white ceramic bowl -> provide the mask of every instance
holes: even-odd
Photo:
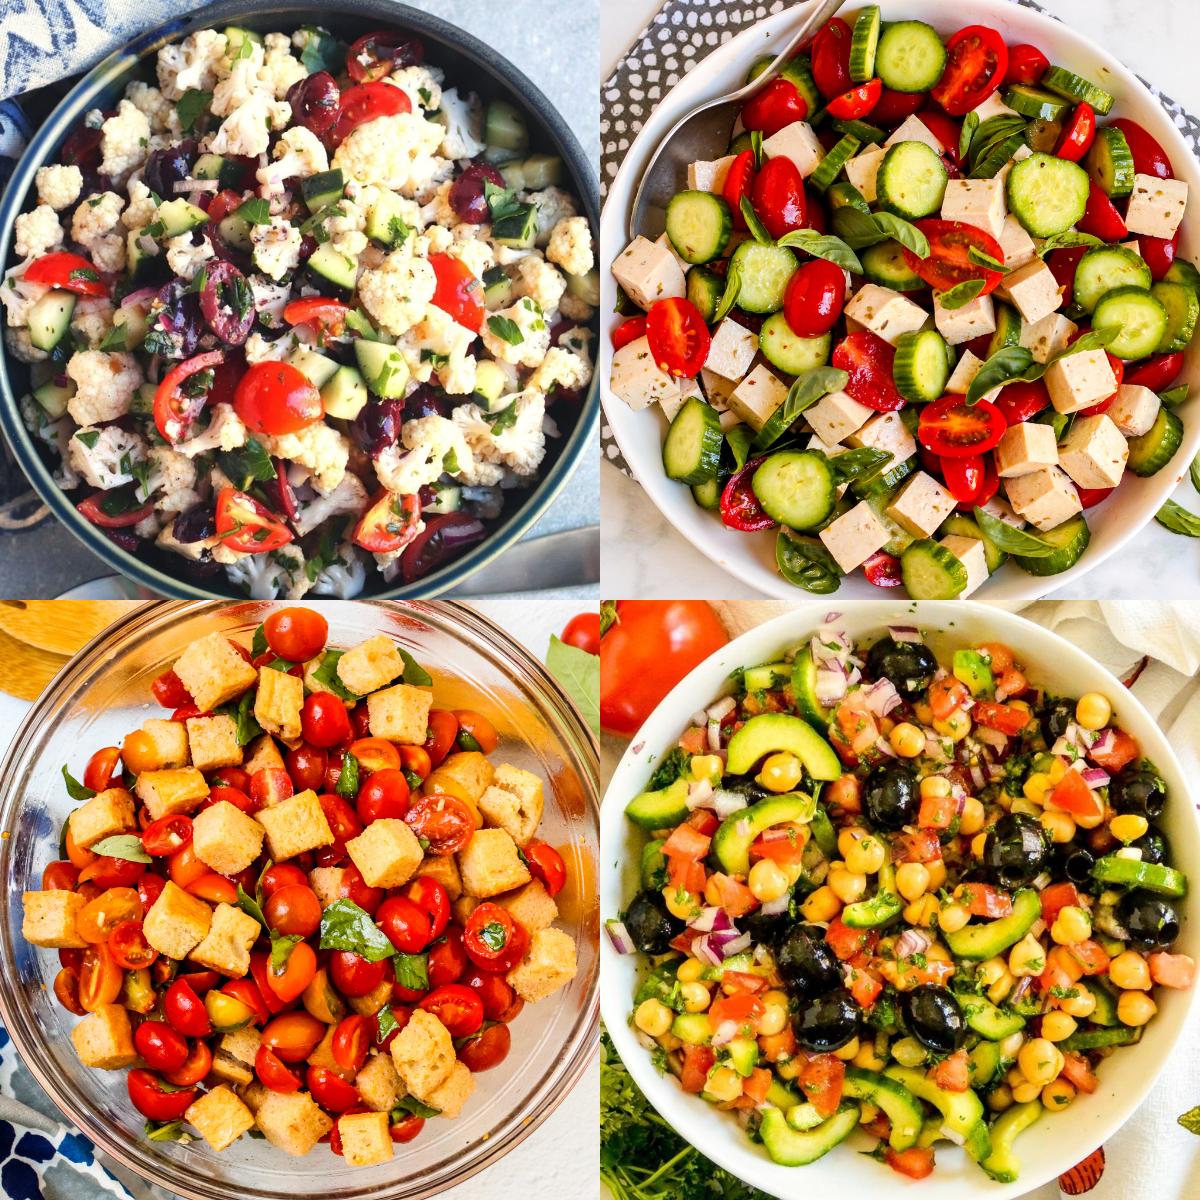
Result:
[[[609,190],[601,221],[602,267],[600,378],[605,416],[630,467],[654,504],[686,539],[740,581],[770,595],[797,600],[799,591],[780,576],[775,565],[775,533],[746,534],[724,528],[718,517],[694,504],[689,489],[666,478],[660,459],[666,423],[658,407],[633,413],[607,386],[611,371],[611,328],[623,318],[614,313],[616,286],[607,268],[626,244],[629,206],[649,153],[681,115],[705,99],[732,91],[741,84],[751,63],[780,43],[798,19],[798,8],[790,7],[738,35],[692,69],[657,108],[633,144]],[[884,19],[923,19],[946,35],[967,24],[981,23],[998,29],[1010,45],[1027,42],[1037,46],[1053,61],[1098,83],[1117,97],[1113,113],[1142,123],[1166,150],[1180,179],[1189,184],[1191,199],[1179,253],[1194,261],[1200,254],[1200,165],[1157,100],[1120,61],[1071,27],[1007,0],[970,0],[958,6],[942,0],[880,0]],[[1185,424],[1183,443],[1171,464],[1145,480],[1128,474],[1112,498],[1086,514],[1093,538],[1087,551],[1072,570],[1045,578],[1034,577],[1008,563],[985,585],[980,594],[991,602],[1030,601],[1073,581],[1127,544],[1155,516],[1200,444],[1200,348],[1192,343],[1183,377],[1194,388],[1192,398],[1177,410]],[[879,595],[859,571],[844,579],[839,597]]]
[[[1015,1148],[1023,1170],[1012,1184],[995,1184],[958,1148],[939,1142],[934,1175],[915,1185],[856,1151],[873,1143],[859,1132],[820,1161],[805,1168],[785,1168],[771,1162],[762,1148],[751,1143],[731,1116],[682,1091],[671,1076],[660,1076],[627,1023],[639,974],[638,957],[617,955],[608,938],[601,938],[601,1011],[606,1027],[639,1088],[679,1134],[734,1175],[775,1196],[821,1200],[918,1190],[923,1200],[1006,1200],[1023,1194],[1068,1170],[1114,1133],[1144,1099],[1186,1025],[1200,989],[1183,992],[1158,989],[1160,1009],[1137,1046],[1124,1048],[1102,1063],[1097,1091],[1022,1133]],[[1066,640],[1021,617],[971,602],[875,602],[839,603],[840,623],[854,641],[879,632],[888,623],[918,624],[939,651],[996,639],[1010,646],[1034,683],[1072,697],[1094,690],[1111,698],[1119,725],[1135,736],[1168,785],[1168,804],[1159,823],[1170,841],[1173,864],[1195,877],[1200,868],[1200,828],[1180,764],[1154,719],[1114,676]],[[739,637],[705,661],[668,694],[634,738],[611,779],[601,811],[601,914],[605,920],[617,917],[638,889],[638,854],[644,835],[624,818],[623,807],[645,784],[654,764],[687,726],[691,714],[729,690],[729,675],[737,667],[773,661],[784,651],[808,639],[830,605],[812,601]],[[1181,902],[1181,930],[1176,950],[1200,957],[1200,922],[1190,916],[1194,902]]]

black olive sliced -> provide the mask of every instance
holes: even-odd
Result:
[[[1120,772],[1110,783],[1109,800],[1118,813],[1141,815],[1149,819],[1155,819],[1162,813],[1166,800],[1166,789],[1163,781],[1152,768],[1144,764],[1135,764]]]
[[[927,983],[915,988],[903,996],[903,1012],[907,1028],[913,1037],[925,1047],[939,1054],[950,1054],[960,1048],[966,1038],[966,1028],[961,1009],[956,999],[948,989]]]
[[[931,650],[921,642],[898,642],[889,635],[879,640],[869,649],[866,660],[868,672],[872,677],[889,679],[901,695],[910,698],[924,691],[932,681],[937,670],[937,660]]]
[[[669,950],[671,940],[685,928],[686,923],[669,913],[662,898],[658,893],[643,891],[636,896],[629,906],[624,918],[625,927],[638,950],[647,954],[661,954]]]
[[[1009,890],[1030,882],[1045,869],[1050,856],[1049,843],[1045,829],[1036,819],[1024,813],[1008,813],[1001,817],[987,835],[984,848],[983,864],[993,882]]]
[[[838,959],[826,941],[824,929],[817,925],[802,924],[792,928],[782,940],[776,952],[776,964],[780,974],[789,987],[803,993],[818,993],[837,986],[842,979]]]
[[[1150,947],[1159,948],[1168,946],[1177,939],[1180,928],[1178,915],[1174,906],[1165,899],[1142,890],[1135,890],[1124,895],[1118,903],[1116,913],[1118,921],[1128,932],[1133,941]]]

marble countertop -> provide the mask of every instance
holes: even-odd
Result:
[[[607,463],[601,467],[600,489],[604,524],[602,567],[605,594],[646,598],[686,595],[714,595],[732,599],[756,597],[762,594],[730,576],[687,542],[656,509],[638,484]],[[1179,0],[1140,0],[1135,11],[1119,0],[1039,0],[1045,9],[1116,53],[1122,62],[1194,113],[1200,113],[1200,83],[1191,49],[1200,44],[1200,5]],[[1051,593],[1051,598],[1145,598],[1150,580],[1156,597],[1167,599],[1200,598],[1200,546],[1153,523],[1141,531],[1133,545],[1068,586]],[[605,77],[659,8],[659,0],[605,0],[601,34],[600,63]],[[1175,492],[1176,500],[1195,511],[1197,496],[1186,479]]]

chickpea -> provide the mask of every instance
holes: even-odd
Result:
[[[748,877],[749,889],[756,899],[763,903],[768,903],[781,898],[789,891],[790,883],[787,874],[774,862],[769,859],[761,859],[751,867]]]
[[[759,1036],[772,1036],[782,1033],[788,1023],[788,1009],[783,1005],[764,1003],[763,1012],[758,1021],[757,1030]]]
[[[904,1037],[895,1042],[891,1047],[892,1057],[903,1066],[910,1067],[916,1067],[922,1065],[926,1060],[928,1051],[913,1037]]]
[[[909,722],[901,722],[894,727],[888,736],[890,745],[899,757],[906,758],[916,758],[924,751],[926,741],[924,733],[916,726]]]
[[[723,904],[723,895],[718,881],[713,877],[708,879],[705,886],[704,897],[707,904],[716,907],[721,907]]]
[[[854,1065],[861,1069],[876,1072],[881,1072],[886,1064],[884,1056],[878,1053],[874,1041],[861,1044],[854,1058]]]
[[[704,964],[694,958],[689,958],[680,964],[676,972],[677,978],[680,983],[688,983],[700,981],[705,969]]]
[[[673,1024],[674,1015],[669,1008],[657,999],[646,999],[635,1009],[634,1022],[639,1030],[651,1037],[657,1038],[667,1033]]]
[[[955,903],[950,903],[941,907],[938,916],[938,925],[941,930],[948,933],[953,933],[959,931],[968,924],[970,917],[969,911],[965,906]]]
[[[685,890],[669,886],[663,889],[662,895],[667,909],[673,916],[686,921],[697,915],[700,907],[696,896]]]
[[[823,794],[823,798],[827,799],[830,804],[850,812],[858,812],[860,808],[860,781],[855,775],[847,773],[841,776],[836,780],[832,782]]]
[[[1039,1090],[1057,1077],[1063,1066],[1063,1056],[1054,1043],[1043,1037],[1031,1039],[1020,1049],[1017,1061],[1022,1073],[1029,1082],[1038,1086]]]
[[[1148,821],[1144,816],[1133,814],[1122,814],[1113,818],[1109,824],[1109,829],[1113,836],[1123,843],[1134,842],[1143,836],[1148,830]]]
[[[1046,968],[1046,953],[1037,938],[1029,932],[1009,951],[1008,966],[1014,976],[1039,976]]]
[[[1148,991],[1152,984],[1147,960],[1135,951],[1127,950],[1120,954],[1111,961],[1108,972],[1110,979],[1114,985],[1123,990],[1135,990]]]
[[[985,819],[985,812],[982,802],[974,796],[968,796],[964,803],[963,811],[960,818],[959,832],[964,835],[972,836],[978,833],[983,827]]]
[[[782,752],[769,755],[764,762],[758,776],[758,782],[767,790],[778,793],[785,793],[794,790],[802,778],[802,767],[798,758],[791,753]]]
[[[852,1061],[858,1053],[860,1049],[860,1042],[858,1037],[854,1037],[846,1044],[834,1052],[836,1057],[845,1061]]]
[[[937,891],[946,881],[947,874],[944,860],[939,858],[925,864],[929,874],[929,880],[928,891]]]
[[[1044,805],[1052,786],[1048,775],[1040,772],[1035,772],[1030,774],[1023,784],[1023,793],[1025,798],[1036,805]]]
[[[1077,1022],[1073,1017],[1063,1011],[1052,1011],[1047,1013],[1042,1017],[1041,1028],[1042,1037],[1052,1042],[1060,1042],[1071,1036],[1077,1029]]]
[[[1151,1020],[1157,1011],[1157,1005],[1149,995],[1139,991],[1126,991],[1118,998],[1117,1011],[1118,1018],[1123,1024],[1133,1027],[1143,1026]]]
[[[965,738],[971,731],[973,724],[971,717],[961,710],[956,710],[944,719],[935,719],[932,724],[937,733],[957,743]]]
[[[1018,1031],[1000,1041],[999,1046],[1002,1059],[1015,1060],[1019,1051],[1025,1040],[1025,1033]]]
[[[691,982],[682,985],[680,990],[686,1012],[696,1013],[706,1011],[711,1001],[711,996],[707,987],[702,982]]]
[[[982,860],[986,843],[987,833],[982,831],[972,839],[970,846],[972,857]]]
[[[987,1098],[987,1105],[992,1111],[1002,1112],[1011,1107],[1014,1102],[1013,1090],[1006,1084],[1000,1084],[991,1091]]]
[[[843,863],[841,869],[836,869],[837,864],[832,864],[827,880],[828,886],[843,904],[850,904],[862,899],[866,891],[866,879],[865,875],[847,870]]]
[[[1069,990],[1076,994],[1064,996],[1059,1003],[1060,1010],[1077,1019],[1084,1019],[1092,1015],[1096,1007],[1096,997],[1092,992],[1076,984]]]
[[[915,900],[925,894],[930,882],[930,872],[924,864],[916,862],[906,862],[899,865],[896,870],[896,887],[900,894],[908,900]]]
[[[1057,1078],[1043,1088],[1041,1092],[1041,1100],[1044,1107],[1051,1112],[1058,1111],[1070,1105],[1077,1095],[1076,1090],[1070,1082],[1061,1078]]]
[[[921,780],[920,787],[920,794],[923,799],[944,799],[951,794],[951,785],[949,779],[941,775],[931,775]]]
[[[1091,920],[1088,912],[1077,905],[1067,905],[1062,908],[1052,924],[1050,932],[1053,940],[1060,945],[1074,945],[1087,939],[1091,933]]]
[[[806,919],[810,921],[832,921],[841,910],[842,903],[831,887],[826,885],[818,888],[809,895],[801,905],[801,910]]]
[[[854,873],[869,875],[877,873],[884,864],[886,852],[882,843],[877,837],[861,829],[844,830],[839,839],[839,849],[843,856],[847,869]],[[847,838],[847,834],[853,835]]]
[[[1076,711],[1076,719],[1079,725],[1088,730],[1098,731],[1107,725],[1113,714],[1111,703],[1105,696],[1093,692],[1084,694],[1077,702]]]
[[[1057,844],[1064,844],[1071,841],[1074,837],[1076,832],[1076,822],[1070,814],[1057,810],[1046,810],[1040,813],[1040,822],[1050,835],[1052,841]]]
[[[906,905],[903,911],[904,918],[907,923],[914,926],[926,928],[931,927],[938,912],[938,903],[934,896],[926,894]]]
[[[741,1076],[732,1068],[721,1066],[714,1069],[709,1075],[705,1083],[704,1092],[721,1103],[728,1103],[738,1099],[742,1095],[743,1083]]]

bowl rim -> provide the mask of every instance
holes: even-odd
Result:
[[[449,632],[479,654],[506,655],[539,686],[541,698],[583,760],[586,773],[581,779],[584,810],[580,819],[590,828],[599,860],[600,781],[598,740],[575,703],[542,662],[493,619],[468,604],[452,601],[391,601],[371,598],[336,603],[340,606],[362,604],[428,621],[440,632]],[[0,812],[8,819],[21,804],[11,785],[29,756],[26,733],[44,725],[64,689],[72,689],[98,673],[94,657],[105,645],[122,642],[140,627],[143,634],[172,621],[241,606],[235,602],[211,599],[203,601],[157,600],[132,607],[73,654],[24,714],[0,760]],[[599,953],[596,954],[572,1029],[578,1040],[574,1053],[551,1071],[556,1087],[542,1096],[535,1112],[514,1111],[500,1136],[489,1136],[479,1157],[448,1179],[438,1179],[433,1189],[423,1183],[402,1193],[404,1200],[426,1200],[470,1179],[496,1163],[538,1129],[576,1087],[593,1060],[599,1025]],[[48,1081],[43,1039],[28,1038],[22,1014],[10,1008],[4,987],[0,988],[0,1026],[6,1028],[23,1063],[72,1128],[79,1129],[99,1148],[145,1181],[168,1189],[186,1200],[213,1200],[219,1196],[244,1196],[245,1192],[195,1191],[187,1168],[168,1159],[166,1177],[152,1178],[105,1129],[82,1125],[70,1103],[70,1089],[60,1092]],[[0,971],[7,979],[18,976],[13,951],[20,934],[7,919],[0,930]],[[379,1200],[396,1194],[394,1181],[382,1186],[337,1193],[346,1200]],[[584,908],[578,925],[585,936],[598,938],[594,920]],[[0,865],[7,866],[15,840],[6,837],[0,844]],[[262,608],[287,606],[288,601],[242,601],[241,605]],[[112,670],[118,659],[104,663],[103,671]]]
[[[0,264],[9,258],[14,223],[32,189],[37,168],[47,162],[70,126],[89,108],[96,93],[161,46],[198,29],[245,19],[274,17],[293,25],[330,15],[328,0],[277,0],[261,6],[246,0],[218,0],[204,7],[160,22],[121,46],[83,74],[32,135],[0,197]],[[394,0],[342,0],[335,15],[411,28],[460,53],[520,99],[526,110],[535,116],[564,159],[574,188],[595,235],[599,227],[598,171],[555,105],[515,64],[474,35],[439,17]],[[233,592],[216,592],[178,578],[116,545],[79,513],[53,479],[22,419],[6,346],[0,343],[0,427],[27,480],[58,521],[108,568],[159,595],[173,598],[242,599]],[[432,598],[451,590],[523,539],[562,493],[590,446],[595,446],[599,430],[600,392],[597,366],[570,433],[563,441],[556,460],[505,522],[467,552],[414,583],[386,587],[363,596],[372,599]]]
[[[641,788],[650,765],[673,741],[697,707],[695,678],[703,676],[716,695],[731,670],[803,638],[820,624],[828,605],[812,601],[752,627],[709,656],[667,694],[629,743],[608,783],[601,807],[601,843],[607,849],[598,880],[602,921],[616,917],[629,898],[624,848],[629,832],[623,809],[633,793]],[[932,627],[952,639],[963,620],[992,622],[999,640],[1019,635],[1042,643],[1082,679],[1077,691],[1096,689],[1118,698],[1124,725],[1130,713],[1150,736],[1141,741],[1150,759],[1181,784],[1173,793],[1188,813],[1186,854],[1200,865],[1200,820],[1194,791],[1165,733],[1142,703],[1108,669],[1058,633],[1020,614],[970,601],[886,601],[852,600],[837,605],[842,622],[863,622],[878,630],[890,623]],[[623,1062],[641,1091],[679,1136],[736,1176],[777,1196],[800,1194],[775,1190],[768,1181],[754,1178],[751,1168],[780,1169],[766,1159],[746,1157],[751,1144],[704,1136],[695,1129],[709,1115],[665,1076],[658,1074],[628,1021],[633,1005],[628,980],[630,958],[618,955],[608,936],[601,939],[601,1019]],[[955,1178],[954,1200],[1015,1200],[1066,1171],[1119,1130],[1144,1102],[1176,1045],[1200,1012],[1200,985],[1184,996],[1174,1015],[1174,1031],[1153,1069],[1142,1073],[1136,1088],[1112,1103],[1109,1116],[1095,1125],[1082,1143],[1068,1143],[1067,1159],[1041,1174],[1025,1173],[1011,1184],[991,1184],[982,1174],[967,1187]],[[879,1187],[900,1187],[893,1177],[881,1176]],[[820,1190],[813,1196],[825,1200],[833,1191]],[[834,1173],[820,1184],[839,1183]],[[1173,846],[1179,854],[1178,834],[1172,833]]]
[[[613,394],[609,383],[612,355],[610,331],[621,318],[615,314],[615,285],[611,273],[611,256],[601,266],[600,347],[597,362],[604,419],[640,488],[671,529],[728,575],[757,594],[788,600],[802,599],[768,560],[762,537],[719,538],[712,535],[726,532],[718,521],[702,520],[661,470],[658,450],[642,450],[637,430],[648,421],[644,412],[634,412]],[[626,212],[650,149],[687,109],[677,97],[682,91],[689,102],[700,102],[703,84],[738,59],[750,63],[757,52],[756,43],[777,38],[795,18],[793,6],[749,25],[694,66],[656,106],[628,148],[608,188],[601,214],[601,245],[615,253],[627,244]],[[1171,462],[1181,466],[1138,481],[1140,496],[1124,498],[1122,527],[1100,546],[1094,540],[1073,568],[1054,576],[1030,576],[1008,563],[984,585],[978,596],[997,603],[1030,602],[1078,581],[1090,571],[1128,548],[1175,488],[1177,476],[1200,448],[1200,396],[1199,392],[1174,411],[1187,413],[1182,443]],[[1021,38],[1068,39],[1101,61],[1122,88],[1121,114],[1140,121],[1142,107],[1157,113],[1154,136],[1166,147],[1178,177],[1189,184],[1190,199],[1200,198],[1200,162],[1156,96],[1114,53],[1068,23],[1020,0],[970,0],[971,22],[1005,23]],[[882,0],[886,17],[891,9],[945,28],[951,24],[941,0]],[[1194,228],[1200,253],[1200,214],[1193,220],[1185,216],[1183,228]],[[1125,514],[1137,501],[1144,509],[1140,520]],[[1200,348],[1194,343],[1188,352],[1194,365],[1200,358]]]

